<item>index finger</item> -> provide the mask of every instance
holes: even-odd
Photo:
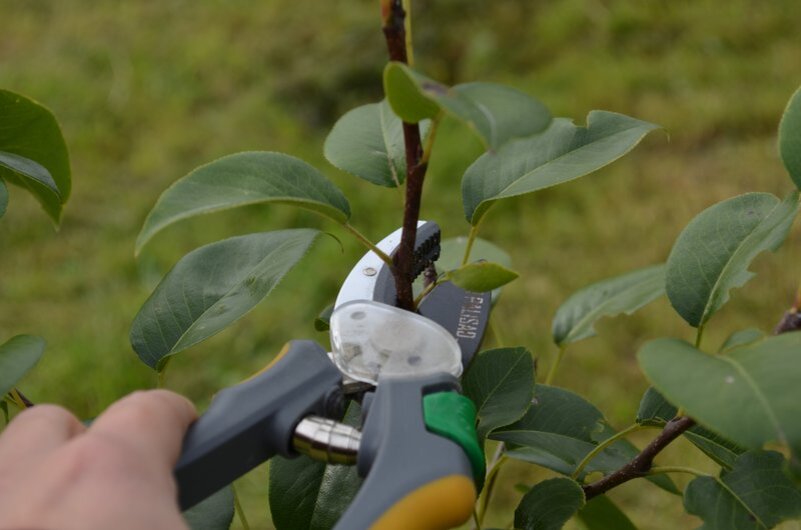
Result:
[[[183,438],[188,427],[197,417],[194,405],[184,397],[166,390],[136,391],[113,404],[97,418],[89,428],[87,435],[101,435],[112,438],[125,445],[135,447],[170,468],[174,467],[180,454]]]

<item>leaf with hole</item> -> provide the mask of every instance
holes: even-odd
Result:
[[[801,190],[801,87],[792,96],[783,114],[779,128],[779,150],[781,158],[791,178],[797,187]]]
[[[502,441],[510,445],[506,454],[510,457],[542,466],[562,474],[571,475],[579,464],[597,445],[599,441],[609,438],[614,432],[597,408],[576,394],[560,388],[537,384],[535,390],[535,399],[525,415],[515,423],[495,430],[488,437],[492,439]],[[618,440],[602,451],[590,461],[581,474],[580,478],[591,472],[610,473],[625,464],[639,452],[636,447],[624,440]],[[655,476],[646,478],[670,493],[677,493],[676,487],[667,476]]]
[[[579,484],[573,480],[565,478],[553,478],[539,483],[534,486],[524,495],[515,511],[514,520],[514,528],[524,530],[558,530],[584,506],[585,500],[584,492]]]
[[[801,492],[784,473],[785,460],[780,453],[769,451],[751,451],[740,456],[731,471],[721,473],[720,477],[699,477],[689,483],[684,494],[684,505],[687,512],[700,517],[704,521],[703,530],[762,530],[772,528],[783,521],[801,516]]]
[[[600,495],[593,498],[582,507],[576,514],[577,518],[583,523],[587,530],[637,530],[635,526],[622,510],[615,505],[606,495]]]
[[[495,290],[516,279],[518,274],[499,264],[485,261],[480,261],[466,264],[455,270],[448,271],[445,276],[447,280],[467,291],[480,293]]]
[[[728,300],[730,290],[744,285],[754,275],[747,270],[755,256],[766,250],[775,251],[783,242],[798,211],[798,192],[794,192],[783,201],[768,193],[747,193],[716,204],[697,215],[684,229],[675,243],[667,260],[666,289],[668,297],[675,310],[693,327],[703,326]]]
[[[631,272],[595,283],[576,292],[557,310],[552,326],[552,334],[555,344],[562,346],[595,335],[594,325],[601,317],[614,316],[621,313],[631,314],[664,294],[664,281],[665,269],[664,265],[657,265]]]
[[[370,104],[358,107],[348,112],[338,120],[326,139],[324,146],[324,154],[331,164],[340,169],[377,185],[389,187],[399,187],[406,179],[406,157],[402,122],[393,112],[386,100],[380,103]],[[421,123],[421,137],[426,136],[430,122],[426,120]]]
[[[494,153],[485,153],[468,168],[462,179],[462,198],[466,218],[474,227],[478,224],[491,206],[498,200],[530,193],[566,182],[588,174],[616,160],[628,152],[648,133],[660,127],[653,124],[615,113],[595,110],[589,113],[586,127],[575,126],[571,120],[564,118],[555,118],[545,131],[535,136],[511,141]]]
[[[362,484],[362,480],[358,475],[356,466],[330,465],[315,461],[305,456],[292,459],[277,457],[272,459],[270,465],[269,502],[274,524],[277,530],[330,530],[349,506]],[[357,403],[351,402],[342,422],[357,428],[361,413],[361,409]]]
[[[524,93],[510,87],[490,83],[476,82],[449,87],[423,76],[402,63],[392,62],[386,66],[384,74],[384,87],[387,99],[393,111],[403,120],[410,123],[416,123],[426,118],[433,119],[443,112],[464,123],[476,133],[488,149],[497,149],[512,138],[529,136],[545,130],[551,120],[550,113],[543,104]]]
[[[686,431],[683,435],[710,458],[720,465],[728,469],[732,468],[737,457],[747,450],[728,439],[697,425]],[[638,424],[662,427],[677,415],[678,409],[667,401],[656,389],[650,386],[645,393],[641,401],[636,420]]]
[[[269,152],[244,152],[224,157],[196,169],[170,186],[160,197],[148,216],[137,238],[136,247],[137,255],[155,234],[178,221],[199,215],[253,204],[272,203],[290,204],[311,210],[328,217],[339,223],[345,223],[350,216],[350,205],[339,189],[315,168],[303,161],[285,154]]]
[[[0,398],[13,389],[22,378],[29,372],[42,356],[46,345],[45,341],[40,337],[28,335],[18,335],[0,345]]]
[[[488,434],[495,429],[508,425],[520,419],[525,413],[531,402],[534,386],[534,366],[533,359],[529,351],[522,347],[493,349],[479,353],[472,361],[462,379],[463,392],[474,402],[477,412],[477,434],[482,443]]]
[[[183,257],[164,278],[141,308],[134,320],[130,334],[131,344],[141,360],[151,367],[160,371],[169,357],[218,333],[244,315],[270,293],[289,271],[307,252],[319,232],[308,229],[296,229],[252,234],[235,237],[201,247]]]
[[[59,126],[54,116],[48,109],[36,102],[19,94],[0,89],[0,175],[0,179],[20,186],[30,191],[54,222],[59,223],[63,205],[70,196],[71,180],[69,158],[66,145]]]
[[[230,528],[235,513],[234,502],[234,494],[231,486],[226,486],[198,504],[186,511],[182,514],[190,529],[193,530],[226,530]]]
[[[801,447],[801,417],[798,413],[799,393],[798,383],[801,379],[801,333],[787,333],[782,335],[772,336],[728,351],[725,355],[711,356],[678,339],[658,339],[645,344],[638,353],[639,363],[646,377],[667,400],[683,409],[700,424],[746,448],[758,448],[769,442],[777,442],[793,447]]]

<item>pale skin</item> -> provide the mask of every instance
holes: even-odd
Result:
[[[164,389],[134,393],[113,404],[87,428],[65,409],[52,405],[38,405],[20,413],[0,436],[0,530],[186,530],[176,499],[176,487],[172,471],[180,453],[181,443],[187,428],[196,417],[195,407],[183,397]]]

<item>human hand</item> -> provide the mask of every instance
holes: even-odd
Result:
[[[196,417],[194,406],[183,397],[164,389],[134,393],[113,404],[87,428],[65,409],[52,405],[38,405],[24,411],[14,419],[0,437],[0,530],[167,530],[186,529],[177,504],[173,468],[178,458],[186,429]]]

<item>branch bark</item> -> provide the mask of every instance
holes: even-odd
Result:
[[[421,204],[423,183],[428,164],[422,161],[423,152],[419,125],[403,122],[407,173],[402,236],[398,250],[394,258],[394,277],[397,296],[396,306],[411,311],[415,310],[412,286],[413,279],[412,275],[417,226]],[[401,0],[381,0],[384,33],[390,60],[408,64],[408,55],[406,45],[406,34],[404,22],[406,16]]]
[[[679,417],[668,422],[662,432],[647,445],[640,453],[624,466],[616,471],[593,483],[583,486],[584,493],[587,501],[605,492],[630,480],[645,476],[653,465],[654,458],[666,447],[688,429],[695,425],[695,421],[688,417]]]

